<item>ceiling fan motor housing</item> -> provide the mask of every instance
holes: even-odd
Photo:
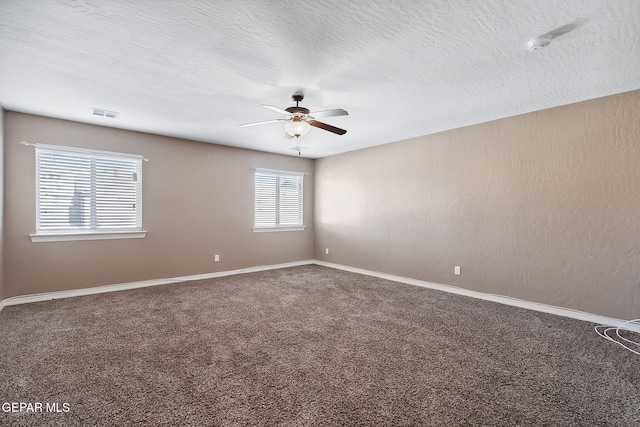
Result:
[[[310,110],[306,108],[302,107],[294,106],[296,107],[289,107],[285,109],[288,112],[294,115],[308,115],[310,112]]]

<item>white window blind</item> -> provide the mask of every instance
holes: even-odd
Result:
[[[255,219],[254,224],[255,228],[270,228],[303,227],[302,207],[303,175],[298,173],[257,169],[254,177],[255,189]]]
[[[118,231],[137,231],[142,229],[141,191],[142,156],[62,147],[36,145],[36,175],[37,229],[38,233],[57,233],[89,231],[99,232]]]

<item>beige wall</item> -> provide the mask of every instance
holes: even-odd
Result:
[[[315,254],[318,259],[570,308],[620,318],[640,318],[640,90],[556,108],[316,160]],[[453,275],[454,265],[461,265],[461,276]]]
[[[621,318],[640,317],[640,135],[638,120],[640,90],[316,160],[302,159],[8,112],[0,116],[4,164],[4,221],[0,221],[0,288],[0,298],[156,278],[173,277],[314,258],[380,271]],[[22,140],[142,154],[151,160],[143,165],[143,227],[149,231],[145,239],[34,243],[25,235],[35,231],[34,149],[18,144]],[[256,167],[306,172],[304,209],[307,228],[305,232],[252,233],[253,203],[252,173]],[[462,266],[462,276],[453,275],[454,264]],[[221,254],[221,263],[213,263],[213,253]]]
[[[20,295],[88,287],[157,278],[164,278],[311,259],[313,255],[313,160],[271,154],[47,118],[5,111],[5,269],[4,298]],[[143,165],[143,228],[149,231],[145,239],[32,243],[27,234],[35,231],[35,191],[34,148],[19,145],[23,141],[141,154],[151,159]],[[300,232],[253,233],[253,170],[257,167],[310,173],[304,179],[304,219],[307,229]],[[214,253],[220,254],[221,262],[213,263]]]

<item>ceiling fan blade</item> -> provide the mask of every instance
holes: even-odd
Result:
[[[313,112],[310,113],[311,116],[316,117],[322,117],[341,116],[345,116],[349,115],[347,111],[343,109],[334,109],[330,110],[325,110]]]
[[[273,119],[275,120],[270,120],[258,122],[243,124],[239,125],[239,127],[247,127],[252,126],[265,124],[283,121],[288,121],[285,119]]]
[[[261,106],[269,109],[282,114],[288,115],[292,114],[287,111],[278,107],[271,105],[266,104],[262,104]]]
[[[342,135],[346,133],[347,131],[319,121],[318,121],[313,120],[308,123],[312,126],[335,133],[335,134]]]

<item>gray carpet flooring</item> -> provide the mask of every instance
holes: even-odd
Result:
[[[6,307],[0,314],[0,404],[15,402],[57,404],[59,412],[0,412],[0,425],[217,426],[365,426],[546,425],[561,426],[640,425],[640,358],[594,334],[593,324],[318,266],[311,265],[184,283]]]

